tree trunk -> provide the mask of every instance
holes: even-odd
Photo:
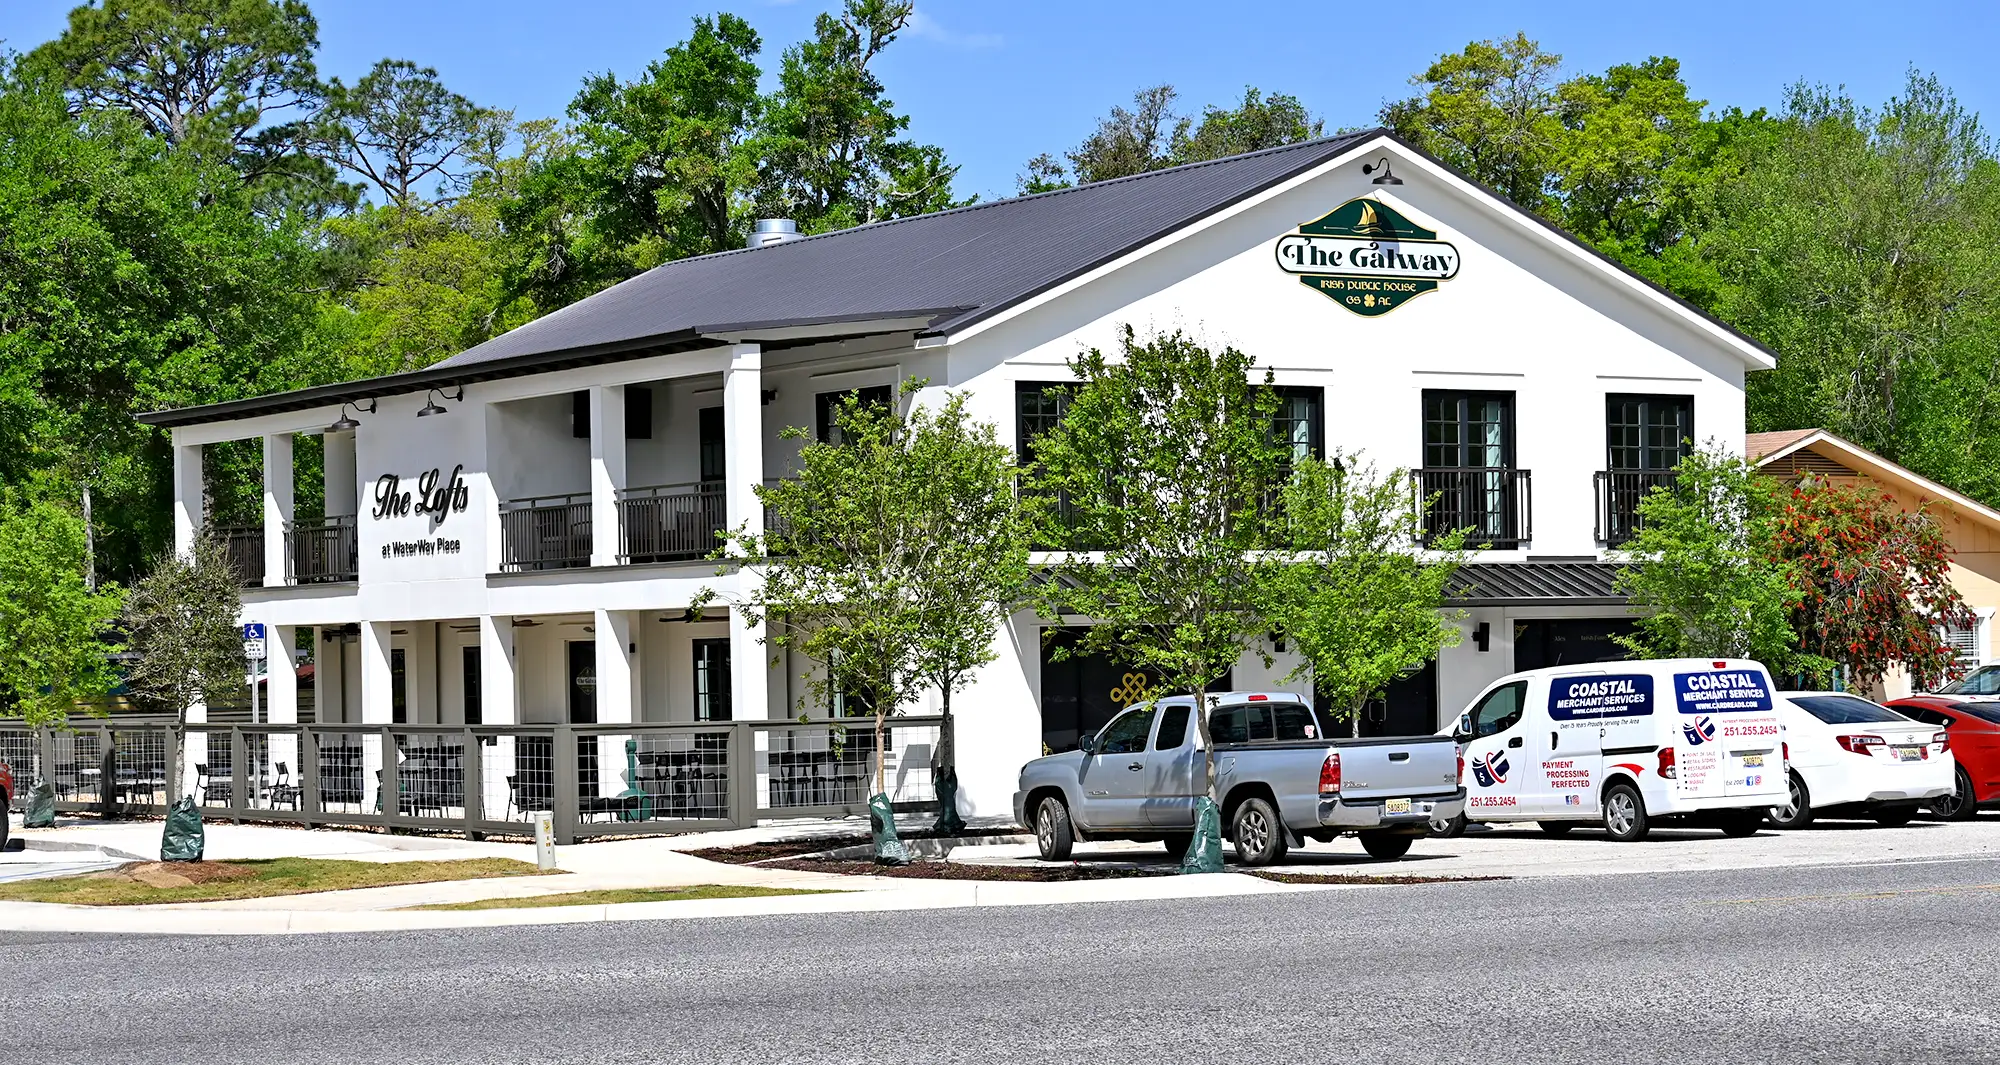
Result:
[[[884,734],[885,712],[880,708],[879,699],[874,721],[875,763],[876,790],[878,794],[886,794],[885,756],[884,747]]]
[[[1209,708],[1205,683],[1197,694],[1195,713],[1198,736],[1204,753],[1204,792],[1211,800],[1219,803],[1216,781],[1215,758],[1209,724]]]

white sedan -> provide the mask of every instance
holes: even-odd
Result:
[[[1852,694],[1828,692],[1787,692],[1777,702],[1790,778],[1790,802],[1771,811],[1770,822],[1780,829],[1802,828],[1818,816],[1871,818],[1884,825],[1902,825],[1911,820],[1925,802],[1953,791],[1955,764],[1944,732]]]

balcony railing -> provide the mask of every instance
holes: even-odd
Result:
[[[724,485],[718,481],[632,488],[621,492],[618,500],[621,525],[620,561],[635,563],[681,561],[705,558],[718,546],[717,535],[725,526]]]
[[[1424,542],[1427,547],[1438,537],[1459,529],[1467,530],[1467,547],[1519,548],[1532,539],[1532,504],[1530,471],[1511,469],[1424,468],[1412,473],[1419,502],[1424,508]]]
[[[1634,539],[1643,525],[1639,510],[1640,501],[1656,487],[1672,489],[1676,476],[1672,471],[1657,470],[1653,471],[1600,471],[1595,474],[1596,514],[1595,539],[1609,547],[1620,546]]]
[[[500,504],[503,547],[501,570],[509,572],[536,571],[587,566],[591,559],[592,543],[591,497],[586,493],[507,500]]]
[[[211,529],[210,534],[222,548],[226,563],[236,575],[239,583],[247,587],[262,585],[265,576],[264,531],[261,526],[224,526]]]
[[[287,530],[287,578],[290,584],[317,584],[355,581],[358,577],[357,518],[353,515],[339,515],[316,520],[291,523]]]

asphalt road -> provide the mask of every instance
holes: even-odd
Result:
[[[0,936],[0,1062],[1050,1062],[1682,1062],[1982,1062],[1999,1055],[2000,861],[1979,861],[1448,884],[1210,900],[280,938]]]

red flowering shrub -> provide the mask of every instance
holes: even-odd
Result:
[[[1918,690],[1931,690],[1956,674],[1959,666],[1942,630],[1972,625],[1972,614],[1949,580],[1951,549],[1943,530],[1925,509],[1905,512],[1891,496],[1870,488],[1809,477],[1794,485],[1779,507],[1773,549],[1790,567],[1790,581],[1802,597],[1793,610],[1792,626],[1803,653],[1848,667],[1852,684],[1864,688],[1878,681],[1892,664],[1902,663]]]

